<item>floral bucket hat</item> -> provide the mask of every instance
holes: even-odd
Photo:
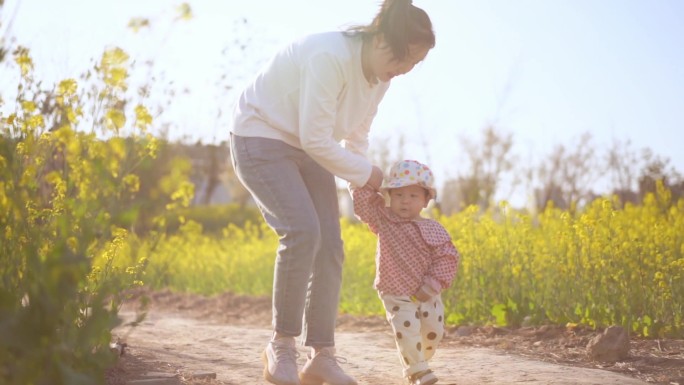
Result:
[[[387,192],[388,190],[413,185],[418,185],[429,191],[429,199],[434,199],[436,196],[436,190],[434,186],[434,177],[432,171],[426,165],[414,160],[403,160],[394,164],[389,171],[389,177],[385,182],[381,189],[383,192]]]

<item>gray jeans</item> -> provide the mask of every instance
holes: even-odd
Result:
[[[232,161],[237,177],[253,196],[266,222],[279,236],[279,244],[275,261],[273,291],[273,326],[275,331],[285,335],[300,336],[304,324],[303,342],[306,346],[325,347],[334,346],[334,331],[338,307],[344,257],[340,226],[338,200],[334,176],[309,157],[305,152],[278,140],[231,135]]]

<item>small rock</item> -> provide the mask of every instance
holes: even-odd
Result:
[[[151,371],[153,372],[146,372],[143,377],[150,378],[155,378],[159,379],[168,378],[173,378],[178,377],[178,375],[174,373],[161,372],[157,372]]]
[[[177,374],[172,373],[160,372],[148,372],[144,374],[143,379],[129,380],[125,385],[181,385],[180,379],[179,379]]]
[[[127,345],[126,343],[121,343],[120,341],[116,341],[109,344],[110,351],[116,355],[118,357],[122,356],[125,354]]]
[[[190,377],[193,379],[216,379],[216,374],[215,372],[211,372],[205,371],[207,372],[193,372]]]
[[[462,337],[466,337],[472,335],[474,328],[471,326],[460,326],[454,332],[456,336]]]
[[[629,349],[630,347],[629,338],[626,331],[620,326],[610,326],[601,334],[593,338],[587,345],[587,351],[591,358],[597,361],[608,362],[615,362],[625,360],[629,355]]]
[[[529,316],[525,316],[521,324],[521,327],[529,327],[533,325],[533,321],[532,317],[528,315]]]
[[[147,379],[131,380],[126,383],[126,385],[181,385],[181,381],[175,377],[173,378],[159,378]]]

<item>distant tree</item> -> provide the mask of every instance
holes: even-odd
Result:
[[[447,179],[444,183],[442,188],[442,192],[438,195],[439,203],[439,209],[443,214],[448,215],[462,210],[464,207],[461,200],[459,190],[459,185],[460,181],[457,179]]]
[[[192,161],[192,170],[191,179],[199,190],[196,190],[198,203],[204,205],[209,205],[216,190],[221,182],[221,175],[225,172],[227,164],[227,148],[211,144],[203,144],[200,140],[192,146],[183,146],[179,144],[178,147],[182,149]]]
[[[191,161],[192,169],[190,178],[196,187],[196,203],[202,205],[208,205],[213,204],[217,189],[221,186],[225,187],[232,201],[243,207],[249,202],[251,197],[249,193],[239,181],[231,164],[230,148],[227,141],[216,144],[203,144],[200,140],[192,145],[186,145],[182,143],[175,143],[175,153],[183,154]]]
[[[606,158],[606,162],[608,167],[608,173],[611,179],[611,189],[613,194],[618,196],[622,203],[630,202],[635,203],[639,200],[639,195],[637,190],[638,172],[640,161],[638,153],[631,148],[631,141],[627,140],[626,142],[614,141],[608,150]]]
[[[209,162],[205,169],[208,182],[206,190],[202,200],[203,204],[209,204],[216,189],[219,185],[221,180],[220,177],[225,169],[226,162],[219,159],[220,152],[219,151],[219,147],[215,145],[211,145],[208,147],[209,153]]]
[[[406,140],[403,134],[394,137],[395,142],[388,138],[389,139],[378,140],[368,151],[368,157],[372,164],[379,167],[384,173],[387,173],[392,165],[396,162],[404,158]]]
[[[545,207],[550,201],[554,202],[555,206],[564,209],[570,209],[587,202],[593,198],[592,188],[604,171],[597,161],[595,148],[591,142],[592,138],[588,132],[580,137],[577,144],[567,147],[563,145],[557,145],[552,152],[531,174],[539,185],[535,190],[536,207],[540,209]]]
[[[498,131],[495,126],[490,125],[483,128],[481,142],[474,142],[462,137],[461,143],[466,157],[467,167],[455,180],[447,180],[444,185],[441,201],[441,210],[448,214],[462,209],[471,205],[478,205],[484,208],[491,204],[498,190],[501,186],[500,182],[503,176],[510,173],[513,169],[516,157],[512,152],[513,138],[511,133],[505,134]]]
[[[643,154],[644,164],[638,179],[638,193],[641,200],[646,194],[655,192],[658,181],[662,182],[664,187],[671,191],[673,198],[677,199],[684,197],[684,181],[678,171],[671,166],[669,159],[654,155],[650,149],[646,149]]]

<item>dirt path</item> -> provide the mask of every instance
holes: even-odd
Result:
[[[229,385],[264,384],[260,354],[270,335],[268,328],[255,324],[250,326],[228,324],[207,319],[191,318],[176,312],[153,310],[137,328],[118,328],[114,333],[122,336],[133,354],[148,356],[189,372],[210,371],[216,373],[218,382]],[[527,359],[486,348],[464,347],[444,347],[438,351],[431,365],[438,376],[442,385],[456,384],[460,385],[509,384],[581,385],[585,384],[608,385],[613,384],[628,385],[647,384],[642,381],[608,371],[559,365]],[[377,385],[402,385],[401,371],[390,333],[380,331],[362,332],[340,331],[336,334],[338,354],[349,361],[342,366],[362,384]],[[134,320],[134,312],[124,310],[119,314],[127,321]],[[303,364],[307,350],[301,346],[299,362]]]

